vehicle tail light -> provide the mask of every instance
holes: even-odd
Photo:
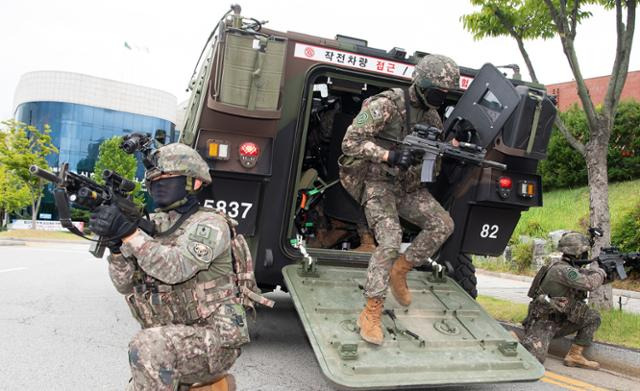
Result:
[[[239,157],[241,165],[246,168],[253,168],[257,163],[260,153],[260,149],[258,145],[252,142],[243,142],[239,147]]]
[[[502,176],[498,178],[497,185],[497,192],[501,199],[505,200],[510,197],[512,185],[512,181],[510,177],[509,177]]]
[[[518,184],[518,194],[520,197],[527,198],[533,198],[535,194],[535,183],[531,181],[529,181],[523,180],[525,181],[520,181]]]
[[[208,140],[208,157],[213,159],[222,160],[229,160],[229,145],[227,142],[215,140]]]
[[[512,185],[512,181],[511,178],[507,177],[500,177],[498,181],[499,185],[500,188],[505,189],[511,189]]]

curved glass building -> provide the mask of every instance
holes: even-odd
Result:
[[[61,163],[68,162],[70,170],[84,174],[93,172],[100,142],[115,136],[136,132],[150,133],[155,136],[158,131],[164,132],[168,142],[177,141],[176,126],[177,98],[170,93],[155,89],[76,73],[53,71],[39,71],[25,74],[21,77],[14,96],[14,116],[16,120],[41,128],[47,123],[51,128],[53,142],[60,151],[47,157],[50,167],[59,167]],[[52,214],[47,201],[49,197],[45,197],[42,217],[47,218]],[[140,163],[137,174],[140,179],[143,175],[143,168]]]

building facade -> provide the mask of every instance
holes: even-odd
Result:
[[[177,141],[175,126],[176,121],[177,99],[174,95],[155,89],[76,73],[52,71],[39,71],[25,74],[21,77],[14,96],[14,116],[17,120],[41,129],[47,124],[51,127],[52,142],[59,149],[58,153],[49,155],[47,159],[50,167],[57,167],[68,161],[70,170],[86,175],[93,172],[100,143],[110,138],[136,132],[148,133],[154,136],[159,132],[164,132],[168,141]],[[43,218],[55,217],[51,197],[45,197],[41,214]],[[142,179],[143,167],[139,164],[137,175]]]
[[[575,104],[581,107],[580,99],[578,94],[576,81],[565,82],[547,85],[547,93],[557,96],[557,106],[560,111],[565,111]],[[603,76],[584,80],[589,93],[595,105],[602,104],[605,96],[610,78],[610,76]],[[640,71],[632,71],[627,74],[627,78],[621,94],[621,100],[625,100],[634,99],[640,102]]]

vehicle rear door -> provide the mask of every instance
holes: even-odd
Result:
[[[356,320],[364,305],[363,290],[367,269],[308,263],[310,257],[302,264],[292,264],[283,268],[284,279],[318,361],[326,378],[340,389],[395,389],[442,385],[528,381],[535,381],[544,374],[543,366],[454,281],[447,277],[424,271],[409,272],[408,283],[414,302],[408,307],[402,307],[388,294],[382,319],[385,340],[382,346],[369,344],[360,338]]]

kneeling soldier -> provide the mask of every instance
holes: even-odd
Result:
[[[599,267],[588,269],[577,267],[572,263],[578,259],[586,259],[590,246],[589,240],[582,234],[575,232],[568,232],[559,240],[558,251],[563,253],[561,260],[544,267],[537,274],[529,291],[529,297],[533,298],[528,308],[528,314],[524,322],[525,334],[521,342],[542,364],[545,360],[551,339],[568,335],[577,332],[570,350],[563,360],[566,366],[576,366],[595,370],[599,369],[599,363],[588,360],[583,356],[583,349],[591,344],[594,334],[601,322],[599,313],[585,303],[587,292],[595,290],[602,285],[606,278],[606,273]]]
[[[146,171],[145,178],[151,195],[159,209],[152,217],[158,233],[151,236],[137,228],[137,222],[131,221],[114,205],[103,206],[91,217],[90,226],[92,231],[104,237],[115,239],[110,245],[109,272],[116,289],[124,295],[133,315],[143,328],[129,344],[129,360],[133,378],[130,386],[135,390],[175,390],[181,385],[216,382],[213,390],[235,390],[233,376],[225,374],[240,354],[240,346],[248,341],[245,313],[238,291],[233,265],[230,227],[226,217],[213,211],[200,209],[195,193],[204,185],[211,182],[208,165],[194,150],[183,144],[169,144],[154,152],[155,167]]]

